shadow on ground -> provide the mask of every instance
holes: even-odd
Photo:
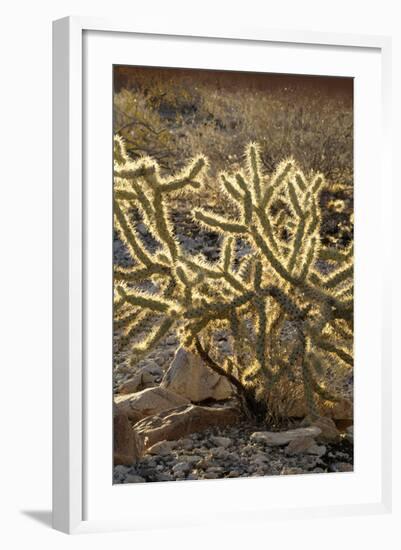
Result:
[[[34,520],[39,523],[48,527],[52,527],[52,512],[49,510],[22,510],[21,513],[26,516]]]

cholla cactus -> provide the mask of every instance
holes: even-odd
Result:
[[[115,225],[135,264],[132,268],[115,267],[115,326],[120,332],[120,344],[130,344],[134,336],[146,332],[132,347],[133,362],[145,355],[175,326],[183,345],[196,351],[218,372],[228,377],[251,406],[266,402],[274,385],[283,377],[297,378],[301,382],[310,414],[317,414],[317,401],[336,401],[325,380],[327,364],[339,369],[352,368],[353,278],[353,254],[351,248],[344,251],[321,246],[319,195],[325,180],[319,173],[307,179],[293,159],[284,160],[270,177],[263,174],[258,146],[252,142],[246,149],[244,171],[220,174],[221,189],[237,213],[236,217],[223,217],[205,209],[195,209],[193,215],[195,221],[207,229],[220,233],[222,242],[219,262],[209,262],[202,256],[188,254],[175,237],[169,205],[179,193],[193,193],[201,187],[207,167],[207,160],[202,156],[196,157],[181,174],[167,179],[161,177],[157,163],[148,157],[132,162],[127,156],[122,139],[115,137],[115,170],[114,209]],[[224,329],[231,338],[233,353],[220,364],[213,356],[211,342],[217,329]],[[139,209],[147,228],[160,245],[154,253],[145,247],[131,219],[131,208]],[[252,252],[239,260],[237,252],[239,240],[249,242]],[[322,275],[315,265],[323,258],[331,267],[329,275]],[[141,291],[142,282],[152,280],[155,291]]]

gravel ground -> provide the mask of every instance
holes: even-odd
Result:
[[[196,433],[175,442],[168,442],[165,449],[158,455],[145,455],[139,462],[132,466],[115,466],[114,471],[114,484],[127,483],[210,479],[266,476],[314,473],[348,472],[353,470],[353,447],[351,442],[343,435],[340,443],[333,445],[325,444],[325,452],[320,457],[306,454],[287,456],[284,447],[270,447],[250,439],[251,434],[262,429],[261,426],[241,422],[238,426],[217,429],[211,428],[201,433]]]

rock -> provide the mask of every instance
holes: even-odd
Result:
[[[204,478],[207,479],[217,479],[219,478],[219,474],[217,472],[211,471],[206,471],[204,474]]]
[[[125,476],[128,472],[130,470],[129,466],[121,465],[116,465],[114,468],[114,473],[125,477]]]
[[[196,465],[197,468],[205,470],[211,466],[211,464],[213,464],[215,463],[205,458],[202,458]]]
[[[130,475],[127,475],[124,481],[124,483],[139,483],[146,482],[146,479],[138,475],[128,474]]]
[[[347,453],[340,451],[335,451],[333,455],[336,458],[340,460],[338,461],[348,462],[350,458],[350,455]]]
[[[215,445],[218,447],[228,448],[232,443],[232,441],[231,439],[227,437],[215,436],[211,436],[210,441]]]
[[[183,438],[185,439],[180,439],[177,443],[180,447],[181,448],[187,450],[192,450],[194,445],[192,440],[188,438]]]
[[[221,474],[224,473],[224,469],[222,467],[218,466],[213,466],[209,468],[208,467],[207,471],[210,472]]]
[[[135,373],[134,377],[128,380],[121,384],[118,388],[117,393],[122,394],[128,394],[132,393],[157,385],[161,380],[163,376],[163,370],[160,365],[153,361],[142,367],[139,371]]]
[[[319,410],[320,414],[334,419],[335,420],[353,420],[353,404],[351,400],[344,397],[339,399],[337,402],[330,404],[330,406],[326,406],[320,405]],[[303,418],[308,415],[308,411],[303,396],[294,400],[287,413],[289,417]]]
[[[142,380],[138,373],[136,373],[134,377],[127,380],[118,386],[117,391],[116,393],[121,394],[128,394],[136,392],[140,390],[141,388]]]
[[[280,474],[281,475],[293,475],[302,474],[306,472],[301,468],[296,467],[284,466],[281,471]]]
[[[188,463],[189,465],[193,465],[197,463],[201,460],[202,460],[202,457],[198,455],[184,455],[180,456],[180,458],[182,461]]]
[[[165,388],[159,387],[144,389],[140,392],[124,395],[117,395],[115,398],[115,403],[119,410],[127,415],[132,422],[136,422],[148,416],[152,416],[166,410],[173,409],[178,406],[188,403],[188,399],[174,393]]]
[[[225,340],[224,341],[220,341],[218,345],[222,354],[229,355],[231,355],[233,351],[231,343]]]
[[[233,394],[233,387],[227,379],[217,374],[206,365],[199,356],[188,351],[183,348],[179,348],[176,353],[173,361],[163,378],[161,386],[196,403],[201,402],[207,399],[222,400],[229,399]]]
[[[301,424],[301,426],[316,426],[321,429],[321,434],[315,438],[317,442],[326,444],[329,443],[336,443],[340,441],[341,437],[340,433],[332,419],[328,417],[320,417],[316,419],[311,419],[307,416]]]
[[[210,450],[210,454],[215,458],[226,459],[230,456],[230,452],[226,451],[224,447],[215,447]]]
[[[139,233],[143,236],[147,236],[149,233],[144,223],[141,222],[137,224],[136,228]]]
[[[134,431],[128,419],[127,415],[120,413],[114,409],[113,426],[114,449],[113,454],[114,465],[131,465],[139,458],[142,452],[142,448],[140,440]]]
[[[161,353],[160,353],[156,356],[155,360],[160,367],[164,367],[168,359],[167,354]]]
[[[349,399],[345,398],[341,398],[330,407],[324,410],[323,410],[324,416],[329,416],[336,420],[353,420],[353,401]]]
[[[186,474],[191,470],[191,466],[189,463],[185,462],[179,462],[174,466],[172,470],[175,475]]]
[[[260,469],[256,470],[250,474],[250,477],[262,477],[266,475],[266,470],[264,469]]]
[[[175,441],[161,441],[157,443],[156,443],[151,447],[147,450],[147,454],[153,455],[164,456],[170,455],[177,444],[177,442]]]
[[[134,429],[140,439],[143,443],[145,449],[149,448],[159,441],[167,440],[165,441],[177,440],[192,433],[202,431],[213,426],[225,426],[234,424],[240,421],[241,417],[241,413],[239,408],[235,402],[224,406],[206,407],[194,405],[183,405],[157,414],[144,419],[135,424]]]
[[[268,454],[264,453],[256,453],[255,455],[251,457],[251,462],[259,466],[266,464],[269,460],[269,458]]]
[[[174,477],[167,473],[161,473],[157,475],[156,478],[157,481],[174,481]]]
[[[285,445],[298,438],[307,437],[315,437],[321,434],[321,429],[315,426],[311,426],[309,427],[299,428],[282,432],[270,432],[266,431],[262,432],[255,432],[250,436],[250,440],[257,443],[263,443],[269,446],[280,446]]]
[[[352,444],[353,444],[354,436],[354,426],[352,425],[346,428],[346,439]]]
[[[316,441],[311,437],[300,437],[291,441],[285,449],[285,453],[288,455],[311,454],[311,455],[322,456],[326,453],[326,448],[323,444],[322,446],[317,445]]]

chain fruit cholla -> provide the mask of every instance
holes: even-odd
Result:
[[[134,162],[127,156],[123,140],[117,136],[114,143],[114,210],[115,226],[134,263],[134,267],[115,266],[115,328],[118,332],[120,345],[131,344],[134,336],[143,335],[132,347],[132,357],[135,362],[150,351],[175,326],[182,345],[201,355],[211,367],[230,379],[251,407],[265,403],[274,386],[284,377],[298,378],[311,416],[317,414],[316,401],[336,401],[336,396],[328,387],[325,373],[328,365],[337,369],[351,369],[353,364],[353,249],[324,248],[321,243],[319,194],[325,182],[321,173],[306,178],[293,158],[282,161],[272,175],[263,174],[258,145],[251,142],[245,149],[245,168],[233,174],[224,172],[219,175],[221,190],[229,200],[236,215],[222,216],[201,207],[193,211],[194,222],[221,235],[221,252],[218,262],[208,262],[202,254],[192,256],[178,242],[171,219],[171,207],[178,195],[198,192],[202,185],[208,165],[207,159],[201,155],[193,159],[182,173],[170,178],[162,178],[156,161],[146,157]],[[217,330],[225,330],[232,344],[232,352],[219,365],[213,357],[213,337]],[[138,209],[148,230],[160,244],[154,252],[145,246],[132,220],[132,208]],[[252,252],[239,259],[238,249],[246,241]],[[323,275],[317,268],[318,260],[325,260],[329,274]],[[154,283],[153,291],[140,290],[145,280]]]

